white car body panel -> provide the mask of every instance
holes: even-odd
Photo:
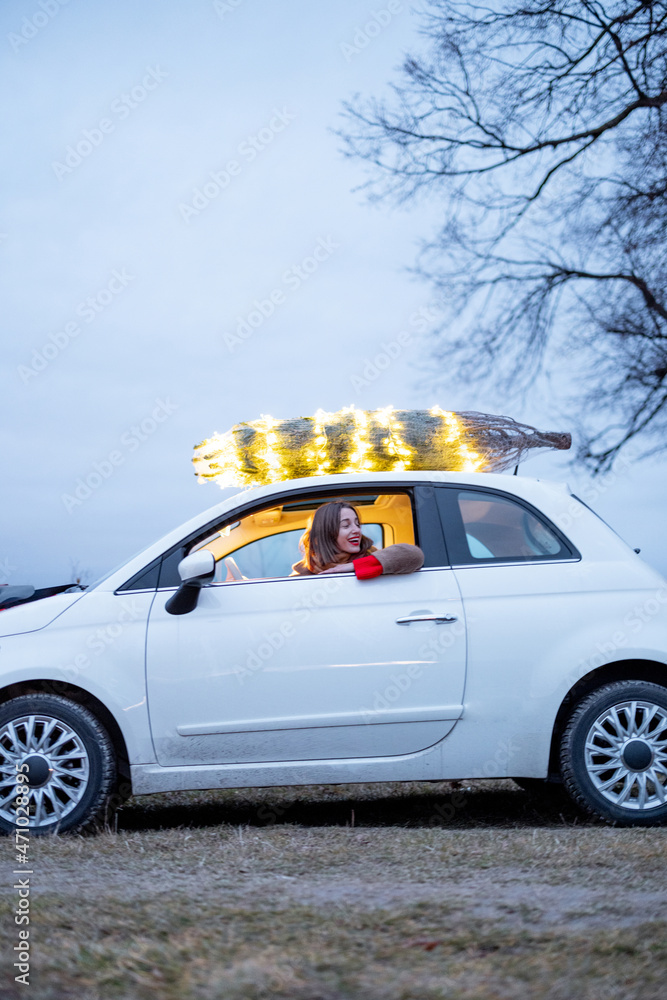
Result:
[[[462,713],[465,672],[465,630],[450,631],[464,616],[453,571],[432,569],[413,574],[360,582],[351,574],[229,584],[204,588],[196,610],[175,620],[164,609],[164,595],[158,595],[152,610],[147,642],[147,674],[151,724],[160,764],[220,763],[398,755],[424,749],[445,736]],[[451,624],[419,623],[398,626],[396,618],[417,614],[445,615],[456,619]],[[437,630],[454,638],[436,659],[424,642],[424,637]]]
[[[0,667],[3,687],[24,681],[41,680],[50,682],[49,689],[55,694],[61,694],[65,685],[73,685],[88,693],[108,708],[123,734],[131,761],[144,764],[155,760],[147,712],[144,657],[146,622],[154,595],[145,593],[118,595],[95,590],[75,602],[49,626],[27,636],[17,635],[0,638]],[[5,612],[0,612],[0,632],[3,624]],[[18,614],[20,606],[10,610]]]
[[[500,774],[546,777],[553,721],[565,696],[581,678],[604,663],[632,659],[665,662],[667,589],[662,591],[661,614],[643,626],[640,645],[629,629],[622,645],[618,644],[623,623],[642,599],[658,602],[659,586],[640,590],[617,589],[624,582],[613,574],[614,563],[599,571],[598,589],[589,590],[592,582],[582,563],[565,563],[460,568],[455,571],[462,590],[468,625],[469,665],[465,702],[468,735],[474,740],[473,729],[480,729],[490,750],[489,761],[504,743],[511,748],[506,768]],[[484,760],[479,777],[491,775],[494,765]]]
[[[667,684],[667,583],[562,485],[504,475],[452,473],[371,474],[312,478],[247,491],[222,502],[166,535],[84,594],[63,594],[0,612],[0,663],[2,687],[44,681],[54,686],[70,683],[108,708],[125,739],[135,792],[258,785],[546,775],[554,721],[564,698],[580,678],[604,664],[637,660],[664,666]],[[289,491],[384,484],[458,484],[500,491],[524,499],[558,526],[581,553],[581,559],[427,569],[410,576],[363,581],[340,577],[339,605],[324,605],[304,621],[291,620],[302,593],[315,593],[323,577],[204,586],[195,612],[178,617],[165,614],[164,603],[175,590],[114,592],[149,563],[186,537],[242,507]],[[464,689],[466,635],[445,625],[396,627],[397,614],[447,610],[467,624],[467,679]],[[239,684],[237,670],[268,636],[279,631],[287,620],[296,631]],[[385,694],[411,663],[424,669],[395,699]],[[221,651],[219,614],[235,618]],[[341,664],[363,664],[356,673]]]
[[[74,593],[63,593],[10,608],[0,611],[0,636],[20,634],[38,630],[47,626],[84,596],[84,591],[78,591]]]

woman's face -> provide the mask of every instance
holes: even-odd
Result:
[[[361,531],[358,519],[356,513],[350,508],[342,508],[339,525],[339,531],[336,542],[338,549],[342,552],[350,554],[354,554],[360,552],[361,538]]]

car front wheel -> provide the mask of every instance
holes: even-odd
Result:
[[[622,681],[605,685],[584,698],[574,710],[565,729],[561,743],[561,768],[564,784],[576,802],[589,812],[611,823],[629,826],[651,826],[667,822],[667,689],[653,683],[637,681]]]
[[[94,827],[107,819],[108,804],[116,784],[116,765],[113,747],[107,732],[89,710],[61,696],[42,694],[31,694],[13,699],[0,707],[0,829],[7,833],[23,830],[31,834],[46,834]]]

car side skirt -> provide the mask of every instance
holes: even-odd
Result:
[[[459,721],[451,735],[429,748],[412,754],[379,758],[273,762],[195,766],[162,767],[156,764],[133,765],[131,769],[134,795],[169,791],[248,787],[291,786],[318,784],[446,780],[484,778],[500,778],[517,775],[543,778],[547,775],[549,752],[549,739],[546,734],[512,734],[503,726],[491,744],[479,741],[479,754],[475,753],[468,739],[457,739],[457,733],[464,732]]]

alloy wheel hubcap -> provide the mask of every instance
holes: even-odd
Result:
[[[5,723],[0,729],[0,816],[12,825],[17,823],[16,796],[28,796],[29,827],[51,826],[63,820],[80,802],[88,786],[90,771],[90,760],[82,739],[69,725],[48,715],[29,714]],[[16,780],[20,772],[28,778],[27,782]]]
[[[636,700],[616,704],[599,715],[588,731],[585,746],[585,763],[587,772],[596,790],[609,802],[624,809],[644,811],[663,806],[667,801],[667,710],[651,702]]]
[[[37,754],[24,758],[23,763],[28,769],[26,773],[28,780],[28,786],[31,788],[42,787],[48,782],[53,772],[46,757]]]

